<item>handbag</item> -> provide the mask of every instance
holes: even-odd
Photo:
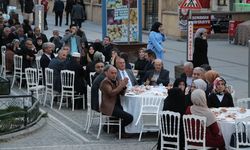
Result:
[[[245,130],[246,132],[245,128],[246,128],[244,124],[243,123],[244,131],[245,132],[238,133],[238,136],[239,142],[249,142],[249,138],[248,138],[246,133]],[[234,132],[231,136],[230,142],[230,146],[236,148],[237,137],[236,136],[236,132]],[[248,146],[240,145],[239,148],[243,148],[250,147],[250,146]],[[243,139],[240,138],[244,137],[243,138]]]

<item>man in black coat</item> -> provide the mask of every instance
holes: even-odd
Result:
[[[55,0],[54,5],[53,12],[55,12],[55,26],[57,26],[58,24],[58,19],[59,17],[59,26],[62,26],[62,20],[63,16],[64,4],[61,0]]]
[[[85,22],[85,13],[84,9],[82,5],[80,5],[80,2],[77,2],[73,7],[71,12],[72,20],[73,20],[75,24],[77,24],[80,29],[81,27],[81,25],[84,20]]]
[[[163,86],[167,86],[169,82],[169,71],[163,68],[163,64],[162,60],[158,59],[157,58],[154,62],[154,68],[155,68],[154,70],[150,70],[146,72],[145,76],[143,81],[144,81],[146,85],[157,85],[162,84]]]
[[[75,3],[75,1],[73,0],[67,0],[66,3],[65,9],[66,15],[66,24],[64,25],[68,25],[69,21],[69,15],[70,17],[70,24],[72,24],[72,20],[71,13],[73,6]]]
[[[75,72],[75,76],[74,87],[75,92],[79,93],[80,94],[84,94],[85,98],[85,100],[87,99],[87,87],[86,80],[84,78],[85,74],[85,70],[83,68],[80,64],[80,53],[76,52],[74,52],[73,54],[72,52],[72,57],[65,61],[65,69],[70,70]],[[81,109],[83,105],[83,101],[79,100],[77,102],[76,100],[75,107],[77,109]],[[86,103],[87,101],[85,101],[85,107],[86,105]]]
[[[105,62],[109,62],[111,60],[111,56],[113,47],[111,43],[111,40],[109,36],[105,36],[103,40],[103,48],[101,52],[102,52],[105,57]]]
[[[53,51],[55,47],[55,45],[54,44],[50,42],[47,42],[43,44],[42,47],[44,53],[43,54],[41,57],[40,61],[40,65],[42,69],[43,73],[43,78],[45,84],[45,68],[47,68],[48,67],[51,60],[51,59],[55,58],[54,53],[53,55]]]

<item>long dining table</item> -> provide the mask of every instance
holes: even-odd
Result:
[[[167,96],[167,89],[163,86],[135,86],[128,90],[127,91],[124,96],[121,96],[121,104],[123,107],[124,111],[128,112],[129,113],[133,116],[133,122],[124,128],[127,133],[140,133],[142,124],[141,120],[136,126],[136,123],[139,117],[141,108],[142,106],[142,97],[149,96],[158,96],[162,98],[162,101],[160,110],[162,110],[162,108],[164,100]]]
[[[214,112],[217,120],[217,122],[221,130],[221,132],[223,136],[225,143],[226,148],[229,149],[231,136],[235,131],[235,123],[236,119],[239,119],[244,118],[248,116],[250,116],[250,109],[245,109],[245,110],[241,108],[237,107],[233,107],[227,108],[222,107],[220,108],[212,108],[211,111]],[[243,110],[245,111],[242,111]]]

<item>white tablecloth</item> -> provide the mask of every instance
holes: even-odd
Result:
[[[167,94],[167,89],[166,91],[165,87],[151,87],[151,89],[144,92],[140,94],[135,94],[131,92],[130,92],[124,95],[126,96],[121,96],[121,104],[123,107],[124,111],[128,112],[129,113],[133,116],[133,122],[124,128],[127,133],[140,133],[142,122],[140,122],[136,125],[135,125],[139,117],[141,106],[142,105],[141,98],[144,96],[158,96],[162,97],[163,100],[167,97],[166,92]],[[163,102],[162,100],[160,111],[161,109],[162,111]]]
[[[226,108],[228,111],[217,116],[217,121],[222,133],[225,143],[227,150],[230,145],[230,140],[232,133],[236,132],[235,131],[235,125],[234,127],[235,122],[235,119],[229,118],[225,116],[228,116],[230,114],[235,113],[236,115],[236,119],[244,118],[248,116],[250,116],[250,109],[246,109],[248,110],[244,113],[239,113],[239,111],[237,111],[241,108],[233,107],[235,108]],[[212,109],[212,111],[218,111],[222,108],[217,108],[219,109]]]

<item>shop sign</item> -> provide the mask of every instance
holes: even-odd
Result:
[[[208,31],[209,34],[211,30],[211,15],[192,15],[192,19],[194,26],[194,31],[195,33],[197,29],[202,28],[206,28]]]
[[[194,25],[193,21],[188,21],[188,34],[187,49],[187,61],[192,61],[193,59],[193,35],[194,37],[193,31],[194,33],[193,29],[194,31],[193,25]]]

